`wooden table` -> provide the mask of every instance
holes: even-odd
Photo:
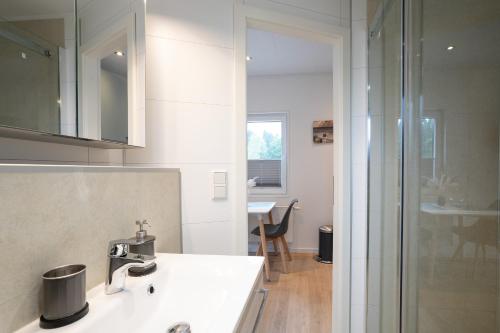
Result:
[[[256,215],[259,223],[260,238],[262,246],[262,250],[264,257],[264,264],[266,279],[269,280],[270,278],[270,266],[267,248],[266,244],[267,244],[265,235],[264,222],[264,215],[268,215],[269,223],[273,225],[272,210],[276,205],[276,202],[248,202],[248,214]],[[276,241],[273,241],[275,252],[278,248],[278,244],[276,244]]]

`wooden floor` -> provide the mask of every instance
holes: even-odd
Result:
[[[271,281],[264,283],[265,288],[269,288],[269,296],[259,328],[258,333],[276,333],[280,332],[293,333],[316,332],[314,333],[331,332],[332,308],[332,265],[318,263],[313,258],[313,254],[298,254],[292,253],[293,260],[289,264],[289,274],[281,274],[281,264],[279,256],[270,256],[271,266]]]

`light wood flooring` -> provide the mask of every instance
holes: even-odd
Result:
[[[315,332],[316,333],[331,332],[332,308],[332,265],[319,263],[314,260],[312,254],[302,254],[292,253],[293,260],[289,264],[289,274],[281,274],[281,264],[279,256],[270,255],[271,269],[271,282],[264,281],[264,287],[269,289],[269,296],[259,328],[258,333],[276,333],[280,332],[293,333]]]

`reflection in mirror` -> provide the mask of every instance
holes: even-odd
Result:
[[[24,129],[54,134],[76,136],[76,108],[75,21],[74,0],[1,0],[0,5],[0,86],[0,126]]]
[[[144,43],[145,35],[144,29],[145,23],[145,0],[77,0],[77,18],[79,31],[78,58],[79,73],[78,96],[79,136],[88,139],[108,141],[136,146],[144,146],[144,113],[145,67],[144,63],[145,51]]]
[[[124,39],[123,46],[116,50],[111,54],[101,59],[100,91],[101,97],[101,136],[103,140],[116,141],[126,143],[128,142],[128,121],[127,74],[127,58],[126,39]]]

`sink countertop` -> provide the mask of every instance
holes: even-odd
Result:
[[[167,328],[178,322],[188,322],[195,333],[207,332],[232,332],[237,328],[240,318],[262,268],[263,257],[174,254],[157,253],[157,271],[144,277],[127,277],[125,290],[112,295],[104,295],[104,284],[101,284],[87,292],[87,300],[90,306],[89,314],[77,322],[61,328],[49,330],[54,333],[107,332],[117,331],[128,332],[166,332]],[[39,327],[39,319],[17,331],[18,333],[47,332]],[[152,284],[156,290],[153,295],[147,295],[147,289]]]

